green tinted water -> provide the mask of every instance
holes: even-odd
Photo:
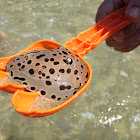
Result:
[[[27,140],[58,140],[56,139],[65,140],[69,140],[73,139],[80,140],[140,140],[140,135],[139,131],[140,127],[140,85],[140,66],[139,62],[140,58],[140,47],[129,53],[119,53],[110,48],[103,43],[94,50],[84,57],[92,68],[93,74],[92,80],[90,86],[86,92],[84,93],[75,101],[69,106],[53,115],[41,118],[26,118],[14,111],[14,109],[11,104],[11,100],[12,94],[5,93],[0,91],[0,108],[1,106],[0,115],[0,140],[16,140],[20,139]],[[46,39],[55,41],[63,44],[66,41],[75,36],[80,32],[92,26],[96,22],[94,22],[96,11],[102,0],[77,0],[79,1],[71,0],[51,0],[53,1],[45,0],[25,0],[21,1],[15,0],[0,0],[0,29],[7,35],[6,39],[0,42],[0,57],[12,55],[24,49],[34,42],[39,40]]]

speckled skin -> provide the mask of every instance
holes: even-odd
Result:
[[[10,79],[18,84],[23,85],[25,85],[26,89],[27,89],[32,92],[37,92],[42,96],[49,100],[56,101],[64,101],[68,99],[78,91],[87,81],[88,75],[88,71],[87,67],[81,59],[62,46],[59,46],[58,48],[51,50],[39,50],[28,52],[23,55],[14,58],[7,64],[6,69],[9,74]]]

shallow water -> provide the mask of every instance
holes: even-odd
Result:
[[[139,94],[140,90],[140,66],[139,62],[140,56],[140,47],[129,53],[121,53],[117,52],[105,45],[105,42],[104,42],[94,50],[84,57],[92,68],[93,74],[92,80],[90,86],[86,92],[82,94],[79,98],[66,108],[58,112],[53,115],[41,118],[27,118],[15,112],[13,107],[11,104],[11,100],[12,94],[5,93],[0,91],[0,104],[1,108],[0,113],[0,140],[15,140],[19,139],[34,140],[54,140],[58,139],[65,140],[63,139],[69,140],[74,139],[79,140],[90,140],[94,138],[96,140],[140,140],[140,135],[139,131],[140,127],[140,98]],[[52,40],[63,44],[66,41],[75,36],[80,32],[92,26],[96,22],[94,22],[96,11],[102,0],[81,0],[77,1],[73,0],[55,0],[51,1],[45,0],[25,0],[21,1],[15,0],[0,0],[0,29],[8,36],[0,44],[0,57],[12,55],[24,49],[34,42],[43,39]]]

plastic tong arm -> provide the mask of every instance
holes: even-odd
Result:
[[[82,56],[86,55],[88,53],[93,49],[97,47],[100,43],[109,37],[114,33],[120,30],[125,27],[132,22],[131,21],[131,20],[124,16],[124,14],[126,6],[111,14],[101,21],[95,25],[88,29],[78,34],[77,37],[73,38],[69,41],[65,43],[66,48],[67,48],[73,52],[73,53],[78,54]]]

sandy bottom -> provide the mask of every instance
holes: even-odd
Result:
[[[48,100],[40,96],[39,97],[38,96],[32,104],[31,102],[29,109],[34,110],[45,110],[53,108],[58,106],[64,102],[65,101],[54,101],[56,102],[49,100]]]

